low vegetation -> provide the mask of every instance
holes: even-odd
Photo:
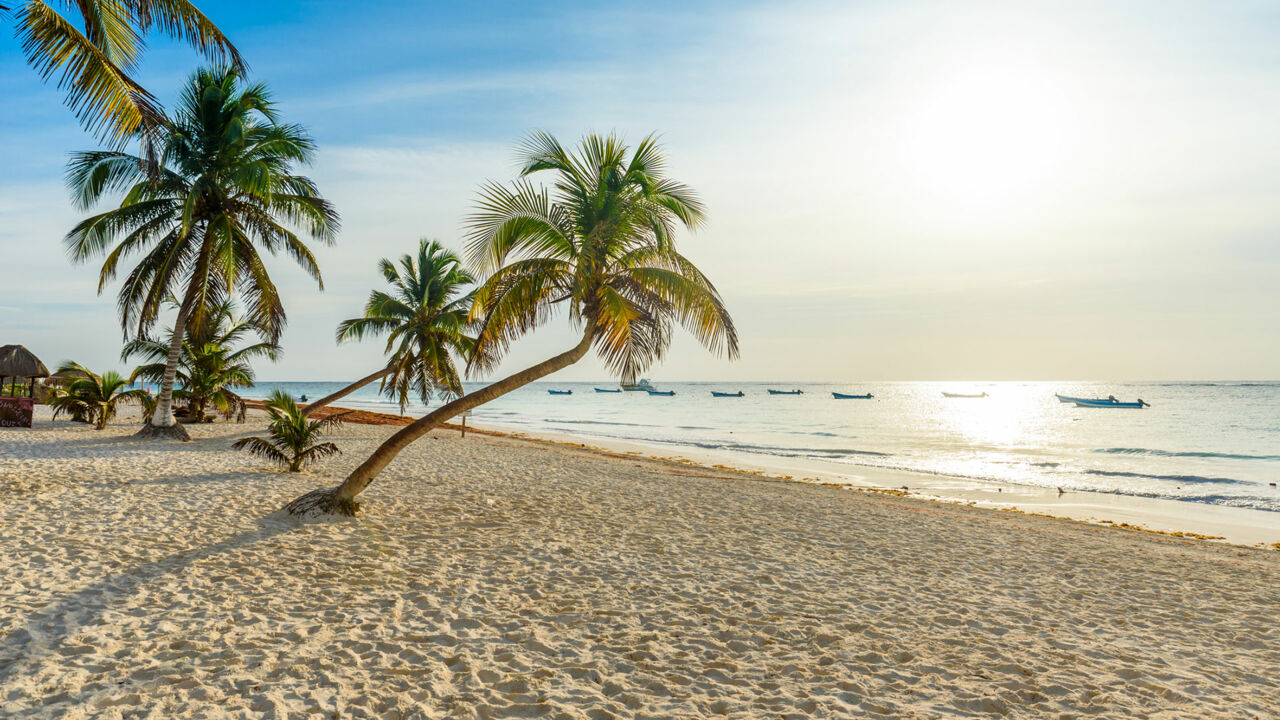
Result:
[[[331,442],[321,442],[320,438],[325,431],[343,422],[344,413],[318,419],[310,419],[304,414],[291,396],[283,391],[274,390],[265,406],[270,417],[267,438],[254,436],[241,439],[233,444],[234,449],[245,450],[291,472],[299,472],[305,467],[320,460],[341,453],[337,445]]]
[[[59,372],[70,372],[76,375],[66,386],[54,388],[49,403],[53,409],[55,419],[64,414],[74,421],[93,424],[97,430],[102,430],[116,415],[121,406],[131,404],[141,405],[145,414],[154,408],[154,400],[145,390],[129,388],[129,382],[116,371],[106,371],[99,377],[80,364],[68,361],[59,368]]]

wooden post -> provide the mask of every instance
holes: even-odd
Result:
[[[462,439],[465,439],[466,429],[466,421],[469,414],[468,412],[464,412],[461,417],[462,417],[461,424],[461,435]]]

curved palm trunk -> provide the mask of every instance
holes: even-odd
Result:
[[[368,487],[379,473],[406,447],[436,427],[459,414],[479,406],[525,385],[576,363],[584,357],[590,348],[594,334],[588,329],[578,345],[567,351],[446,404],[398,431],[381,445],[336,488],[313,491],[296,499],[284,507],[287,512],[296,515],[315,513],[354,515],[359,506],[354,499]]]
[[[186,430],[177,421],[172,412],[172,394],[182,345],[193,298],[194,283],[192,283],[175,319],[165,370],[155,408],[150,419],[136,435],[148,437],[168,437],[189,441],[190,437]]]
[[[315,410],[328,405],[375,381],[380,379],[391,373],[391,369],[385,368],[360,379],[349,385],[304,407],[301,412],[305,417]]]

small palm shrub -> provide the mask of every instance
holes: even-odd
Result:
[[[102,430],[111,419],[115,417],[121,404],[137,404],[142,406],[145,415],[151,411],[154,401],[144,389],[128,389],[129,382],[115,371],[108,371],[98,377],[78,363],[68,362],[59,367],[59,372],[73,372],[78,375],[67,387],[55,389],[49,403],[54,410],[54,419],[64,414],[69,415],[72,420],[94,424],[96,430]]]
[[[244,450],[296,473],[304,467],[326,457],[340,454],[338,447],[333,442],[319,442],[320,436],[328,429],[342,423],[345,413],[314,420],[305,416],[291,396],[280,390],[274,390],[266,404],[270,419],[267,438],[253,436],[241,439],[233,444],[234,449]]]

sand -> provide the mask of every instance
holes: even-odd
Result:
[[[66,422],[51,423],[43,408],[35,430],[0,429],[0,717],[682,718],[1027,717],[1272,718],[1280,704],[1280,552],[1105,528],[1064,520],[793,483],[497,437],[441,432],[406,451],[366,493],[362,519],[299,524],[270,515],[299,493],[338,479],[395,428],[349,425],[333,433],[345,455],[300,476],[279,473],[228,447],[256,425],[217,424],[192,428],[193,443],[133,441],[134,422],[125,416],[101,432]]]

